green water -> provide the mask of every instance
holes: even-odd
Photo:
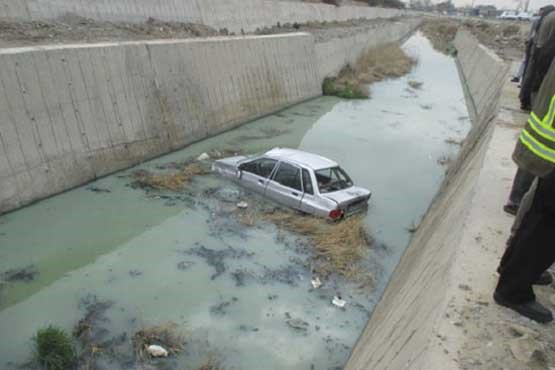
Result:
[[[434,51],[427,40],[416,34],[403,47],[419,58],[418,66],[406,77],[374,84],[370,101],[345,101],[328,97],[318,98],[193,145],[185,149],[0,217],[0,272],[30,266],[38,273],[32,281],[0,284],[0,368],[12,369],[30,358],[32,334],[46,324],[55,324],[70,330],[83,315],[88,300],[110,301],[114,304],[105,311],[105,340],[127,333],[127,338],[112,345],[119,360],[111,362],[109,355],[101,356],[101,369],[133,368],[129,347],[129,336],[139,328],[172,320],[187,332],[188,346],[179,357],[150,364],[159,369],[194,369],[198,363],[214,353],[228,369],[329,369],[342,368],[411,236],[407,228],[421,219],[443,179],[445,168],[437,160],[445,156],[455,156],[460,147],[446,143],[446,139],[462,140],[471,128],[454,60]],[[237,198],[252,203],[263,202],[227,181],[212,175],[197,177],[182,194],[150,193],[130,187],[129,173],[137,169],[151,169],[196,157],[203,152],[226,149],[259,152],[278,146],[299,148],[333,158],[345,168],[357,184],[374,192],[365,221],[376,240],[368,259],[368,273],[376,277],[373,291],[362,291],[355,285],[336,278],[315,291],[310,284],[310,270],[303,264],[309,257],[295,236],[278,231],[270,223],[245,228],[232,215]],[[334,307],[329,301],[338,292],[348,301],[345,311]],[[285,321],[297,318],[307,323],[307,330],[294,330]],[[219,261],[200,257],[198,251],[221,252]],[[409,80],[423,82],[421,89],[409,89]],[[90,186],[111,191],[93,192]],[[236,276],[246,277],[241,283]]]

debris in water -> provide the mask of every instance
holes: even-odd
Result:
[[[445,143],[450,144],[457,145],[461,146],[463,144],[464,140],[465,139],[458,140],[453,138],[449,138],[445,140]]]
[[[339,222],[331,223],[323,219],[303,215],[287,210],[280,209],[261,214],[261,218],[300,235],[308,237],[312,246],[314,269],[320,277],[326,277],[332,273],[337,273],[351,280],[359,280],[363,275],[360,264],[368,252],[368,248],[373,242],[367,232],[363,217],[359,216],[353,216]]]
[[[212,314],[221,316],[226,314],[227,312],[227,308],[228,308],[233,304],[239,301],[237,297],[231,297],[233,298],[229,301],[225,301],[211,307],[210,306],[210,311]]]
[[[90,186],[86,189],[92,192],[99,193],[111,193],[111,190],[109,189],[96,186],[92,185],[94,186]]]
[[[420,105],[421,108],[425,110],[431,110],[432,108],[432,106],[428,104],[424,104]]]
[[[453,159],[448,156],[442,155],[437,161],[438,164],[444,166],[449,166]]]
[[[209,160],[211,158],[209,154],[205,152],[203,153],[197,157],[197,161],[202,161]]]
[[[311,285],[312,283],[313,288],[317,289],[317,288],[321,287],[322,283],[320,279],[318,278],[320,277],[316,277],[311,280]]]
[[[166,190],[176,192],[183,190],[183,188],[191,182],[194,177],[208,174],[210,173],[209,169],[199,163],[187,163],[179,166],[178,172],[164,173],[152,173],[146,170],[138,170],[132,173],[131,177],[135,180],[129,185],[134,188],[160,190]]]
[[[130,270],[129,273],[130,276],[133,277],[137,277],[142,275],[143,273],[141,271],[137,270]]]
[[[191,261],[181,261],[177,264],[177,268],[182,271],[186,270],[193,266],[195,263]]]
[[[414,233],[418,230],[419,226],[419,224],[418,224],[413,221],[412,221],[410,226],[409,226],[405,229],[410,233]]]
[[[221,366],[220,362],[211,357],[210,359],[209,359],[197,368],[196,370],[225,370],[225,368]]]
[[[286,320],[286,324],[293,329],[298,331],[302,331],[306,332],[310,326],[306,321],[296,318],[291,318]]]
[[[106,311],[113,305],[113,301],[99,301],[95,295],[88,295],[80,301],[80,308],[85,310],[85,315],[75,326],[72,333],[74,337],[79,343],[81,347],[78,359],[78,369],[97,369],[97,358],[102,349],[107,349],[123,343],[127,341],[127,335],[124,333],[118,337],[108,339],[109,332],[107,328],[109,322],[105,315]]]
[[[333,301],[332,299],[332,304],[340,308],[343,308],[346,304],[347,302],[340,297],[342,296],[334,296]]]
[[[168,355],[168,351],[162,347],[157,345],[149,345],[146,349],[146,351],[150,356],[155,357],[167,357]]]
[[[248,208],[248,203],[244,201],[240,201],[242,202],[237,203],[237,207],[241,209],[245,209]]]
[[[169,322],[164,324],[140,330],[133,335],[132,342],[135,353],[138,360],[143,361],[152,356],[148,350],[149,346],[154,345],[163,347],[168,353],[168,355],[175,355],[181,352],[184,348],[186,343],[182,335],[178,332],[176,323]]]
[[[185,253],[203,258],[209,266],[211,266],[215,269],[215,273],[211,277],[212,280],[216,279],[226,271],[226,266],[224,262],[227,258],[233,259],[248,258],[252,257],[255,254],[242,249],[236,249],[230,246],[228,248],[220,250],[210,249],[196,243],[197,247],[192,248]]]
[[[6,282],[23,282],[27,283],[35,279],[39,273],[37,270],[35,265],[31,265],[21,268],[11,269],[4,272],[0,274],[0,280]]]
[[[416,81],[412,80],[410,80],[409,82],[408,80],[408,85],[413,89],[418,90],[422,88],[423,82]]]

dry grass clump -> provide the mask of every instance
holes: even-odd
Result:
[[[387,78],[400,77],[408,73],[413,68],[416,63],[416,59],[406,54],[404,50],[397,44],[389,44],[379,48],[371,50],[360,57],[357,61],[355,68],[359,75],[359,80],[365,83],[371,83],[383,80]]]
[[[435,19],[424,22],[420,29],[423,34],[429,39],[432,44],[433,48],[442,53],[449,54],[451,50],[451,44],[454,39],[460,24],[454,20],[444,19]]]
[[[157,190],[167,190],[177,192],[181,190],[192,181],[192,179],[196,176],[209,174],[209,170],[200,163],[194,162],[185,165],[176,172],[168,173],[159,173],[155,174],[145,170],[140,170],[133,173],[132,176],[134,179],[133,185],[143,188],[149,188]]]
[[[261,218],[289,231],[308,237],[313,247],[314,270],[320,275],[325,277],[332,273],[337,273],[351,280],[358,280],[362,272],[360,263],[365,257],[372,242],[361,216],[354,216],[338,222],[329,222],[323,219],[307,216],[302,216],[296,213],[284,211],[276,211],[263,214]]]
[[[160,325],[142,329],[138,331],[133,335],[132,340],[133,348],[138,359],[142,361],[151,357],[146,350],[147,347],[151,345],[157,345],[161,346],[168,351],[169,355],[175,355],[179,353],[184,349],[185,341],[182,334],[179,332],[175,323],[170,322]]]
[[[365,86],[369,84],[389,78],[399,77],[408,73],[417,62],[414,58],[406,54],[399,44],[389,44],[378,48],[372,49],[360,56],[353,66],[349,65],[345,66],[340,72],[336,78],[329,78],[324,81],[323,90],[325,95],[333,95],[345,98],[364,98],[369,96],[368,90]]]

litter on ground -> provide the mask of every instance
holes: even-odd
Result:
[[[334,296],[333,301],[332,299],[332,304],[340,308],[342,308],[348,303],[339,296]]]

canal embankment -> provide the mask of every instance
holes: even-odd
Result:
[[[420,21],[416,17],[401,21],[390,21],[378,29],[367,29],[362,33],[316,42],[311,34],[299,33],[259,36],[238,36],[172,40],[109,42],[91,44],[45,45],[0,49],[1,78],[2,138],[0,161],[0,212],[9,211],[151,158],[170,152],[248,121],[305,100],[321,95],[321,84],[324,77],[335,73],[370,48],[403,39],[417,27]]]
[[[161,1],[127,0],[109,1],[35,0],[0,0],[0,18],[22,21],[55,19],[68,13],[96,20],[109,21],[143,22],[151,18],[163,21],[175,21],[202,24],[218,29],[226,29],[231,32],[252,32],[258,28],[271,27],[277,24],[295,23],[343,21],[362,18],[366,19],[389,18],[408,14],[405,10],[355,6],[337,6],[333,5],[269,0],[168,0]]]
[[[466,86],[468,107],[473,119],[473,127],[465,142],[458,160],[450,167],[446,180],[419,227],[393,275],[365,330],[351,356],[345,369],[440,369],[545,368],[554,362],[549,350],[554,336],[553,329],[530,322],[511,311],[497,306],[491,297],[497,281],[496,267],[505,247],[513,218],[501,211],[508,195],[516,168],[510,157],[520,129],[526,120],[526,115],[518,111],[517,88],[508,81],[509,66],[490,50],[482,45],[467,30],[459,30],[454,43],[461,77]],[[552,287],[537,290],[541,302],[554,304]]]

